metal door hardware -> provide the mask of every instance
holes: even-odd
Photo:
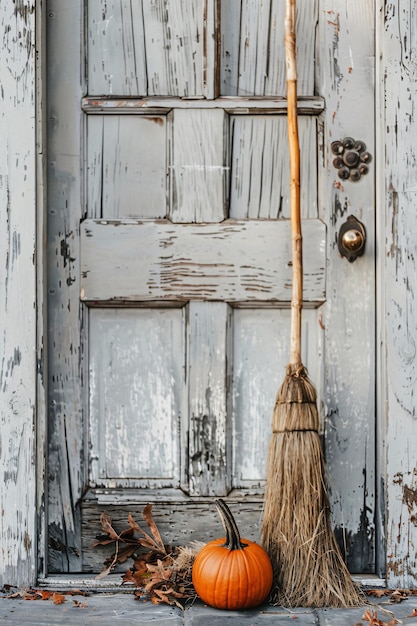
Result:
[[[352,214],[340,228],[338,235],[337,241],[340,254],[350,262],[355,261],[357,257],[362,256],[365,250],[366,236],[366,231],[364,225],[357,219]]]
[[[364,175],[368,173],[369,169],[368,165],[372,159],[371,154],[366,149],[366,144],[360,140],[356,140],[351,137],[345,137],[344,139],[332,142],[331,146],[331,150],[335,157],[333,160],[333,165],[338,171],[338,176],[343,180],[348,180],[355,182],[359,180]]]

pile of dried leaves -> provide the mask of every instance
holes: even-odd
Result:
[[[88,596],[87,592],[77,589],[65,591],[61,593],[44,589],[38,589],[31,587],[26,589],[11,591],[11,585],[4,585],[2,590],[7,595],[1,596],[7,599],[19,599],[32,601],[39,600],[46,601],[51,600],[56,605],[62,604],[66,602],[66,596],[77,596],[75,595]],[[73,599],[74,606],[81,608],[87,608],[87,602],[81,602],[78,600]]]
[[[104,568],[97,578],[102,578],[106,576],[115,568],[116,564],[124,564],[128,559],[133,558],[133,566],[123,575],[123,584],[133,584],[138,590],[134,593],[138,598],[148,596],[154,604],[165,603],[183,608],[184,602],[197,598],[192,582],[191,572],[195,556],[203,544],[195,543],[188,547],[175,547],[164,544],[163,540],[152,515],[152,504],[147,504],[143,511],[143,516],[149,528],[149,533],[144,531],[135,521],[132,516],[128,515],[128,528],[119,533],[113,528],[110,516],[106,513],[102,513],[100,521],[104,535],[97,537],[94,546],[114,544],[114,552],[104,563]]]

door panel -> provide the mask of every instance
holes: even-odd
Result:
[[[233,375],[232,379],[233,453],[232,487],[237,490],[245,489],[253,492],[263,488],[266,470],[266,459],[269,440],[271,435],[270,422],[278,387],[282,381],[280,377],[288,360],[290,314],[289,310],[267,309],[256,310],[243,308],[234,310],[233,321]],[[303,362],[309,363],[309,373],[313,381],[320,380],[320,374],[323,334],[317,323],[317,310],[304,310],[302,325],[302,332],[305,340],[303,348]]]
[[[185,401],[184,370],[185,366],[184,325],[184,311],[180,309],[90,308],[89,313],[89,377],[88,381],[89,393],[90,461],[90,481],[93,486],[114,487],[128,486],[159,487],[163,486],[178,487],[180,482],[179,465],[179,420],[184,408]]]
[[[225,300],[229,302],[289,302],[291,295],[291,240],[289,220],[226,220],[220,224],[173,224],[169,221],[129,221],[83,220],[81,227],[81,300],[88,302],[125,300],[142,301]],[[305,253],[309,260],[304,276],[304,300],[308,303],[318,303],[324,300],[325,280],[325,225],[319,220],[306,220],[304,229]]]
[[[167,213],[167,121],[166,115],[135,116],[107,116],[98,115],[87,117],[87,210],[90,217],[111,219],[120,217],[137,218],[164,218]]]
[[[289,161],[281,156],[287,152],[288,139],[286,118],[272,115],[242,115],[232,116],[231,127],[230,218],[268,219],[289,218]],[[302,217],[313,218],[318,216],[317,201],[317,121],[313,116],[299,116],[300,166],[303,175],[300,182],[301,204]]]
[[[173,544],[207,539],[222,531],[210,503],[215,496],[232,498],[246,536],[258,539],[272,408],[289,354],[291,269],[282,2],[242,0],[122,0],[86,0],[85,5],[48,0],[49,161],[48,222],[49,408],[49,572],[97,572],[105,555],[91,546],[103,509],[124,529],[129,511],[140,520],[143,505],[152,501],[162,531]],[[303,358],[317,387],[335,527],[354,571],[372,571],[374,559],[374,355],[373,172],[356,184],[338,180],[329,143],[351,133],[372,147],[373,75],[373,35],[368,25],[374,2],[300,0],[297,20],[304,270]],[[368,236],[366,254],[352,265],[338,257],[336,233],[350,211],[365,220]]]

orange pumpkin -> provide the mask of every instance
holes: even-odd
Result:
[[[271,589],[273,578],[272,566],[268,555],[264,549],[256,543],[246,539],[241,539],[236,523],[224,500],[218,499],[216,505],[226,533],[226,538],[216,539],[206,544],[197,555],[194,562],[192,572],[192,579],[196,592],[203,601],[214,608],[222,609],[239,610],[253,608],[265,601]]]

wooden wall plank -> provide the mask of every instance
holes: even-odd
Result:
[[[171,145],[170,179],[171,183],[171,206],[170,219],[174,222],[221,222],[226,216],[228,169],[228,161],[227,154],[228,118],[224,111],[218,110],[206,111],[199,109],[190,111],[175,110],[173,117],[173,125]]]
[[[103,221],[85,220],[81,225],[81,299],[87,301],[116,300],[151,301],[223,300],[230,302],[289,302],[291,297],[291,249],[290,226],[288,220],[268,221],[226,221],[221,224],[175,225],[168,222],[118,223]],[[305,255],[307,260],[304,275],[304,301],[316,304],[323,301],[325,290],[324,260],[325,226],[320,220],[306,220],[304,224]]]
[[[374,29],[375,4],[373,0],[349,2],[323,0],[321,4],[318,37],[320,44],[317,63],[318,91],[326,100],[326,110],[323,116],[323,150],[320,164],[324,169],[319,190],[319,213],[328,226],[327,253],[327,300],[322,309],[322,323],[325,328],[325,365],[323,395],[325,418],[325,448],[334,524],[342,546],[346,550],[348,565],[353,572],[373,571],[375,560],[375,355],[375,313],[374,308],[375,280],[374,276],[375,258],[374,224],[375,214],[375,194],[374,163],[370,164],[370,173],[357,182],[341,181],[332,163],[334,158],[330,148],[331,142],[349,136],[364,141],[374,157],[375,151],[374,74],[375,70]],[[337,236],[340,227],[351,213],[363,221],[367,232],[366,252],[352,264],[340,257],[337,247]]]
[[[2,34],[2,51],[0,55],[0,135],[2,139],[0,153],[0,303],[1,308],[0,371],[0,476],[0,587],[6,584],[20,586],[35,583],[37,574],[36,447],[36,397],[37,381],[36,344],[37,340],[36,247],[36,136],[35,117],[38,113],[35,100],[36,85],[35,78],[35,19],[41,19],[40,6],[28,0],[18,3],[6,0],[0,5],[0,27]]]
[[[228,347],[230,324],[230,311],[228,305],[222,302],[191,302],[188,307],[189,329],[189,346],[187,363],[189,387],[189,405],[188,448],[183,458],[188,458],[189,467],[188,471],[189,493],[194,496],[227,496],[229,480],[227,474],[230,469],[227,446],[227,389],[228,373],[227,369],[230,365],[230,351]]]
[[[385,395],[381,390],[381,411],[387,419],[383,430],[387,460],[386,472],[387,526],[387,581],[391,588],[417,586],[417,415],[416,407],[417,363],[416,335],[417,323],[416,294],[417,290],[416,205],[417,201],[415,89],[417,74],[416,42],[417,38],[417,0],[401,1],[385,4],[385,35],[382,48],[384,63],[381,69],[384,80],[385,91],[384,95],[385,115],[381,123],[385,136],[386,143],[382,185],[385,198],[385,211],[381,223],[381,268],[384,279],[381,283],[381,295],[383,307],[381,314],[381,327],[383,380],[386,384]]]
[[[128,116],[111,115],[113,116],[89,116],[87,127],[88,174],[87,179],[87,213],[89,217],[104,218],[134,217],[139,218],[164,218],[167,213],[167,132],[166,117],[162,115]]]
[[[230,217],[237,219],[251,218],[256,219],[266,219],[289,218],[289,167],[287,121],[286,117],[258,116],[234,116],[231,121],[231,132]],[[317,123],[314,117],[299,116],[299,128],[301,163],[301,210],[303,218],[317,218]]]

